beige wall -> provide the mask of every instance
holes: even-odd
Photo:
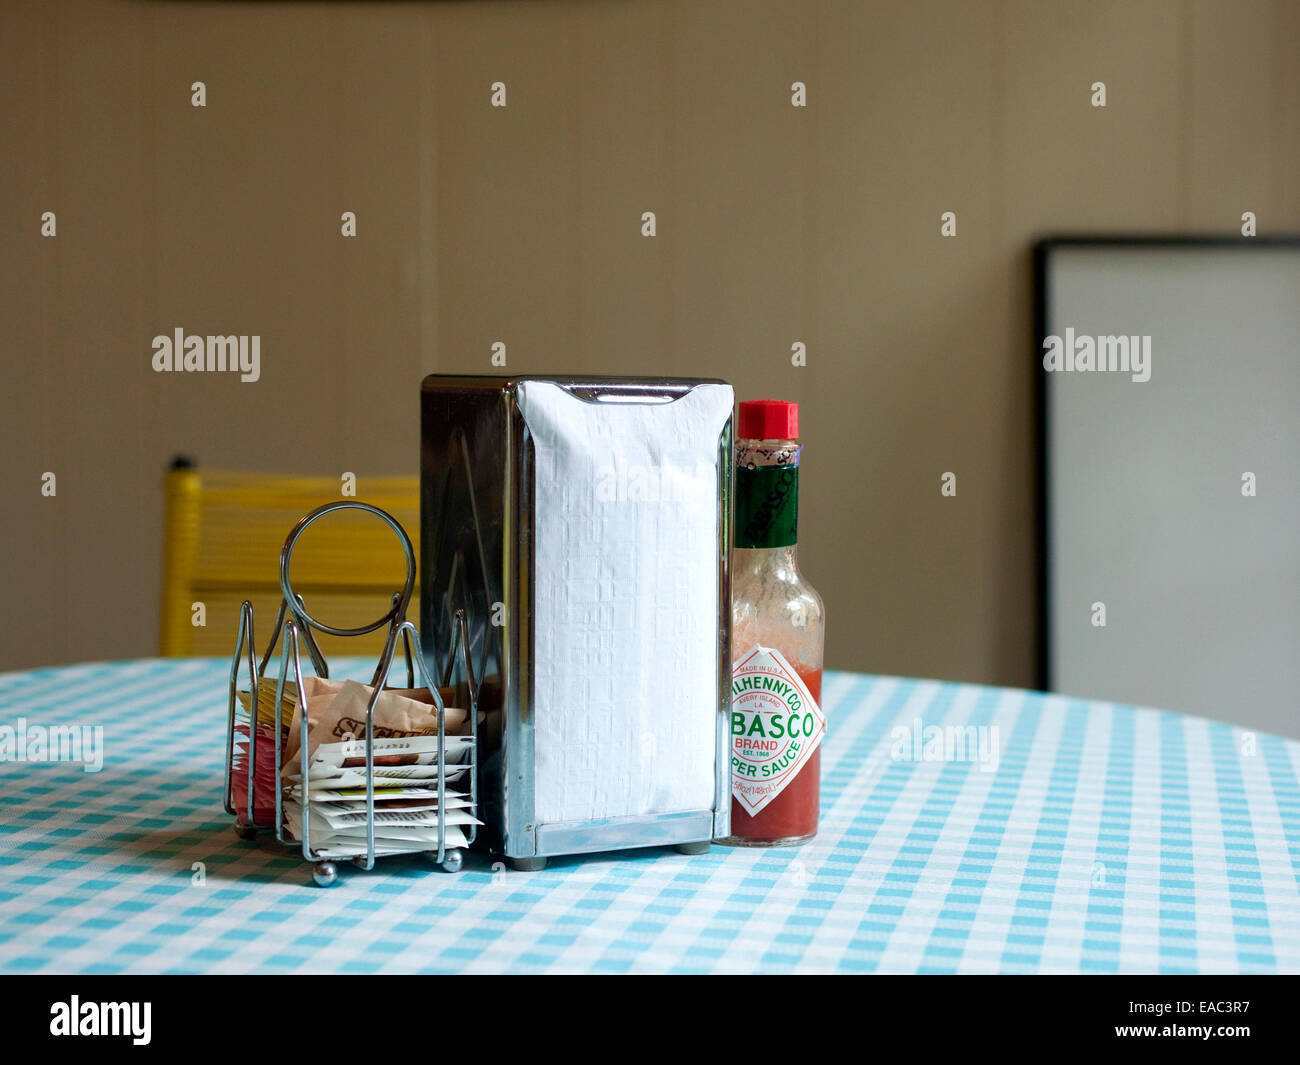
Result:
[[[415,472],[418,384],[426,371],[487,371],[491,342],[506,341],[512,371],[723,375],[745,396],[800,400],[806,443],[802,525],[804,566],[829,606],[829,666],[1017,684],[1032,683],[1035,619],[1030,240],[1060,230],[1234,231],[1248,209],[1266,232],[1300,229],[1300,5],[1285,0],[875,3],[483,2],[431,4],[7,3],[0,5],[0,291],[4,620],[0,668],[155,652],[163,467],[180,450],[211,466],[327,474]],[[175,329],[262,335],[261,382],[151,372],[151,337]],[[488,107],[490,82],[507,82],[509,107]],[[938,237],[943,210],[958,212],[958,238]],[[793,80],[808,83],[808,109],[789,106]],[[359,236],[339,236],[341,211],[358,213]],[[940,498],[939,475],[957,472],[958,497]],[[190,107],[192,81],[207,82],[207,109]],[[658,237],[639,236],[644,210],[658,213]],[[57,212],[57,238],[38,235],[44,210]],[[1089,85],[1106,82],[1108,107],[1089,106]],[[807,368],[789,366],[793,341],[808,344]],[[40,475],[57,472],[58,496],[41,498]]]

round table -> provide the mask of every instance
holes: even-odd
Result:
[[[263,834],[252,843],[237,839],[221,801],[228,662],[212,658],[101,663],[0,674],[0,972],[702,972],[1260,972],[1300,970],[1300,743],[1179,714],[1008,689],[827,672],[821,830],[816,840],[797,849],[714,849],[699,857],[658,849],[558,859],[536,874],[510,870],[487,854],[472,854],[459,874],[442,872],[416,857],[382,858],[370,873],[346,866],[334,888],[318,889],[300,855]],[[66,761],[18,761],[17,735],[53,725],[102,726],[102,769]],[[364,662],[337,662],[335,675],[366,678]]]

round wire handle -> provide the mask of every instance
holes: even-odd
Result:
[[[289,608],[304,622],[320,631],[336,636],[347,637],[363,635],[404,619],[414,587],[416,568],[415,554],[408,535],[402,526],[392,515],[373,505],[351,500],[339,500],[320,506],[303,517],[286,538],[280,557],[280,586]],[[401,594],[394,596],[390,610],[373,623],[353,628],[338,628],[327,625],[314,618],[307,612],[302,600],[295,595],[290,582],[290,564],[293,550],[300,535],[317,519],[329,513],[345,509],[353,509],[373,514],[385,522],[398,536],[405,556],[406,574]]]

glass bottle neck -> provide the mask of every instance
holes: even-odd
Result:
[[[736,548],[733,552],[733,575],[738,578],[746,575],[756,577],[767,575],[773,575],[787,579],[797,579],[800,575],[797,556],[797,545],[790,545],[767,548]]]

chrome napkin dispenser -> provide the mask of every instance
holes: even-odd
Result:
[[[428,656],[449,645],[457,609],[466,611],[470,636],[470,665],[452,664],[458,683],[471,668],[479,685],[479,765],[485,838],[519,868],[542,868],[548,856],[666,845],[696,854],[730,831],[730,580],[733,390],[722,380],[432,375],[422,385],[420,627]]]

